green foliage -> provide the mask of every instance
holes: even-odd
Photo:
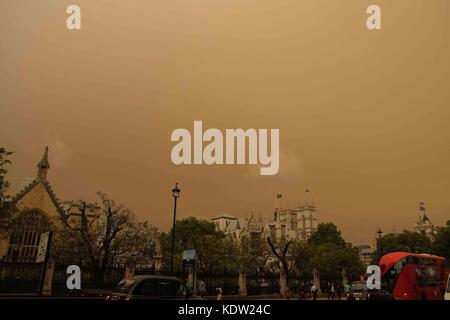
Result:
[[[333,223],[320,223],[316,231],[311,236],[307,242],[297,242],[291,247],[290,254],[295,265],[297,271],[302,277],[307,278],[312,276],[312,272],[314,268],[319,272],[322,277],[332,279],[336,279],[340,277],[343,270],[349,275],[359,275],[364,271],[364,267],[359,258],[358,251],[349,244],[342,238],[341,233]]]
[[[377,249],[373,256],[373,261],[376,265],[382,256],[388,253],[393,252],[404,252],[423,253],[427,253],[431,254],[435,253],[433,246],[432,240],[423,233],[413,232],[405,230],[401,233],[397,234],[387,234],[383,236],[379,239],[377,239]]]
[[[292,245],[290,250],[290,254],[296,270],[300,277],[305,278],[310,278],[313,272],[314,266],[314,262],[315,250],[313,246],[305,242],[296,241]]]
[[[53,260],[58,263],[70,265],[71,264],[83,265],[90,262],[88,253],[87,248],[82,238],[80,233],[70,229],[64,227],[59,229],[56,229],[54,234],[51,255]]]
[[[438,227],[437,232],[434,238],[434,243],[433,245],[435,254],[445,257],[449,262],[450,260],[450,220],[448,220],[445,226],[441,227]]]
[[[267,242],[262,238],[260,234],[256,234],[252,237],[246,236],[242,237],[238,249],[238,254],[237,258],[238,268],[242,273],[251,274],[260,273],[264,273],[268,271],[267,263],[271,255],[271,253]]]
[[[0,147],[0,238],[7,236],[12,222],[12,217],[14,210],[11,206],[10,201],[11,199],[7,192],[9,188],[10,184],[6,177],[8,172],[8,167],[11,163],[10,157],[14,153],[7,150],[3,147]]]
[[[174,259],[174,270],[182,270],[182,254],[183,250],[195,249],[197,254],[198,262],[197,266],[202,272],[232,270],[236,271],[239,267],[237,262],[239,256],[237,247],[233,240],[227,238],[224,233],[216,230],[214,224],[205,220],[200,220],[194,217],[189,217],[182,220],[176,221],[175,232]],[[161,233],[160,242],[162,252],[163,266],[166,269],[170,269],[172,237],[172,230],[168,233]]]
[[[345,241],[342,237],[341,233],[333,223],[320,223],[316,231],[312,233],[312,234],[308,240],[308,243],[314,246],[319,246],[323,244],[332,244],[337,247],[345,248],[347,245]]]
[[[312,277],[313,268],[317,268],[323,278],[340,278],[343,270],[349,275],[358,275],[364,272],[364,267],[359,258],[357,249],[346,243],[342,237],[340,232],[334,224],[320,224],[318,230],[312,234],[311,241],[306,242],[296,241],[277,241],[273,239],[266,241],[261,237],[242,237],[239,245],[216,230],[213,224],[207,221],[198,220],[192,217],[176,222],[175,261],[176,270],[181,270],[181,251],[188,249],[195,249],[198,255],[200,271],[220,271],[224,269],[243,272],[248,274],[257,271],[263,273],[270,270],[282,270],[288,276],[294,271],[301,277],[307,279]],[[167,269],[170,263],[171,233],[162,235],[161,242],[163,253],[163,262]]]
[[[2,147],[0,147],[0,204],[1,206],[2,202],[8,198],[6,193],[9,187],[9,183],[6,178],[7,172],[8,174],[7,165],[11,164],[11,160],[9,159],[13,152],[9,151]]]

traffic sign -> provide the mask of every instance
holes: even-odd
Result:
[[[190,249],[188,250],[183,250],[183,254],[182,257],[183,261],[190,261],[195,259],[196,254],[195,249]]]
[[[37,255],[36,260],[36,262],[44,262],[46,256],[48,245],[49,238],[50,232],[47,232],[40,235],[40,241]]]

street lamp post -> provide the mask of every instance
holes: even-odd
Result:
[[[178,188],[178,184],[177,182],[174,189],[172,189],[172,195],[174,199],[174,208],[173,217],[172,236],[171,256],[171,270],[170,268],[171,274],[174,270],[174,254],[175,234],[176,214],[177,203],[177,199],[179,198],[181,190]]]

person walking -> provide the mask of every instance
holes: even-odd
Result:
[[[327,282],[327,299],[330,300],[331,296],[331,283],[329,282]]]
[[[318,289],[314,283],[311,288],[311,292],[313,300],[316,300],[317,298]]]
[[[193,292],[193,282],[188,278],[185,283],[186,285],[186,286],[190,292]]]
[[[347,298],[348,299],[350,293],[351,285],[347,282],[344,286],[344,291]]]
[[[331,286],[329,292],[328,299],[334,300],[335,298],[335,288],[333,283],[331,283]]]
[[[200,296],[203,297],[205,296],[206,292],[206,287],[205,283],[201,278],[198,282],[198,291]]]
[[[220,288],[216,288],[216,294],[217,292],[216,300],[222,300],[223,296],[222,295],[222,288],[218,287]]]

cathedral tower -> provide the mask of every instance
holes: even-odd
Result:
[[[42,158],[37,165],[38,170],[37,175],[37,180],[43,181],[45,182],[47,178],[47,173],[49,168],[50,170],[50,167],[48,159],[48,145],[45,149],[45,151]]]

